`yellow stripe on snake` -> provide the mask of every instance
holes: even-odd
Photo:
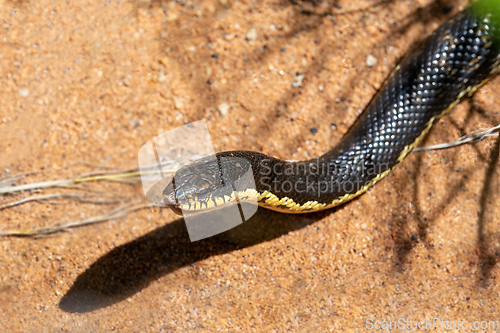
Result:
[[[459,13],[441,26],[405,56],[389,76],[363,112],[338,145],[318,158],[297,162],[284,161],[258,152],[246,151],[221,152],[194,162],[179,169],[163,192],[164,203],[176,212],[197,212],[217,208],[229,202],[257,201],[260,206],[284,213],[308,213],[330,208],[346,202],[360,195],[383,178],[410,153],[428,132],[435,122],[463,99],[473,94],[478,88],[499,71],[500,64],[497,17],[483,11],[477,11],[470,8]],[[250,169],[252,177],[245,177]]]

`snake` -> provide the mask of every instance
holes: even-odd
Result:
[[[499,19],[489,10],[480,10],[472,4],[449,19],[405,55],[391,72],[364,110],[337,145],[321,156],[303,161],[287,161],[258,152],[241,150],[221,152],[197,160],[178,169],[162,193],[163,203],[177,214],[198,213],[216,209],[228,204],[251,202],[265,208],[284,213],[308,213],[328,209],[345,203],[361,195],[385,177],[408,156],[412,149],[418,145],[436,122],[462,100],[473,95],[475,91],[500,71]]]

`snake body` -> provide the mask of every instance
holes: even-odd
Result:
[[[497,33],[489,15],[475,13],[469,8],[457,14],[442,25],[403,58],[338,145],[318,158],[297,162],[284,161],[261,153],[249,151],[237,151],[223,152],[194,162],[179,169],[163,192],[165,204],[177,212],[199,211],[216,208],[227,202],[251,200],[257,201],[260,206],[285,213],[307,213],[330,208],[346,202],[360,195],[383,178],[410,153],[428,132],[435,122],[464,98],[470,96],[500,69],[499,45],[494,40]],[[256,185],[247,175],[250,169]]]

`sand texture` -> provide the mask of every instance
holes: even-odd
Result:
[[[344,206],[320,213],[294,216],[262,210],[241,226],[214,237],[191,244],[183,220],[166,208],[141,209],[126,216],[44,237],[0,237],[0,331],[27,332],[291,332],[366,331],[370,322],[397,320],[417,321],[439,319],[457,322],[499,320],[500,198],[499,137],[493,137],[481,142],[445,150],[414,153],[369,192]],[[317,156],[338,143],[399,60],[419,40],[467,5],[465,1],[251,1],[247,0],[171,1],[96,1],[0,0],[0,180],[6,186],[71,178],[101,170],[125,170],[137,167],[137,152],[142,145],[159,134],[197,120],[206,119],[215,150],[249,149],[294,161]],[[31,202],[0,210],[0,231],[30,229],[92,218],[109,212],[124,203],[145,203],[140,185],[117,182],[91,182],[64,188],[30,191],[0,196],[0,204],[39,195],[66,193],[65,197]],[[453,141],[475,129],[492,127],[500,122],[500,77],[496,77],[472,98],[461,103],[432,129],[424,145]],[[75,200],[74,196],[111,200],[106,204]]]

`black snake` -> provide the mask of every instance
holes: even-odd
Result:
[[[409,154],[428,132],[435,122],[464,98],[470,96],[500,69],[500,48],[497,16],[469,7],[447,21],[405,56],[391,73],[364,111],[337,146],[320,157],[305,161],[293,162],[281,160],[258,152],[246,151],[221,152],[194,162],[180,168],[163,192],[164,203],[178,213],[214,209],[227,202],[252,200],[269,209],[289,213],[307,213],[330,208],[346,202],[360,195],[384,177]]]

